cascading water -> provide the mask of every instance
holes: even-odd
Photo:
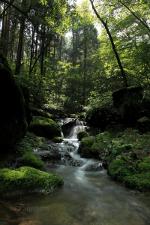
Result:
[[[12,207],[18,210],[18,206],[23,207],[23,211],[17,218],[16,214],[13,215],[0,204],[0,225],[78,225],[150,225],[150,194],[134,192],[116,183],[109,178],[105,170],[91,170],[91,163],[100,163],[93,160],[85,159],[81,158],[77,153],[79,143],[77,139],[77,133],[85,128],[82,123],[78,122],[71,128],[69,136],[64,138],[64,142],[60,145],[61,151],[64,152],[62,155],[66,152],[70,154],[72,158],[80,160],[82,163],[78,166],[72,166],[65,164],[58,165],[56,168],[50,169],[64,177],[64,187],[54,194],[46,196],[23,196],[20,198],[14,199],[12,203]]]
[[[70,132],[68,136],[64,138],[64,142],[60,145],[64,151],[64,147],[65,149],[67,145],[72,146],[71,151],[69,151],[69,153],[73,160],[75,160],[79,162],[81,162],[79,170],[89,170],[91,168],[93,170],[98,170],[102,168],[102,163],[95,160],[82,158],[80,156],[78,153],[79,143],[78,138],[78,134],[86,130],[86,126],[85,126],[83,121],[77,120],[74,126],[70,129]]]

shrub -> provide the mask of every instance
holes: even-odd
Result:
[[[124,179],[125,183],[128,187],[133,188],[140,190],[149,191],[150,189],[150,170],[149,172],[143,173],[134,174],[129,176],[126,176]]]
[[[27,166],[31,166],[36,168],[41,169],[44,167],[44,163],[43,162],[38,156],[34,154],[33,150],[38,147],[39,147],[44,144],[45,139],[40,137],[38,137],[33,134],[28,132],[22,141],[19,142],[17,146],[17,152],[19,157],[19,161],[20,165]]]

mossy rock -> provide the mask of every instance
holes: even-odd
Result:
[[[51,192],[56,188],[62,185],[64,183],[63,182],[62,178],[56,175],[38,170],[34,168],[28,167],[21,167],[17,169],[10,169],[6,168],[0,169],[0,193],[5,194],[9,193],[10,192],[22,191],[26,191],[31,192],[35,191],[39,192],[40,191],[47,192]]]
[[[86,131],[82,131],[80,132],[79,132],[77,136],[79,141],[80,141],[84,138],[89,136],[89,135]]]
[[[95,138],[94,136],[88,136],[90,137],[86,137],[81,140],[80,145],[78,151],[78,152],[81,156],[87,158],[92,158],[90,157],[95,158],[96,158],[98,157],[97,152],[97,151],[95,152],[93,151],[92,146],[94,144]]]
[[[21,166],[29,166],[39,169],[43,169],[44,167],[44,163],[40,158],[39,156],[34,154],[33,152],[27,151],[26,153],[25,151],[21,158],[19,164],[20,162]]]
[[[51,119],[43,117],[41,117],[35,116],[37,117],[33,117],[33,120],[30,125],[29,130],[30,131],[37,135],[38,136],[45,137],[49,139],[53,139],[55,137],[61,136],[61,132],[60,127],[56,122]]]
[[[39,137],[38,137],[32,133],[27,132],[27,133],[23,139],[17,144],[16,149],[17,153],[16,157],[17,167],[22,166],[30,166],[39,169],[43,169],[44,165],[43,161],[34,153],[34,149],[41,147],[45,142],[46,141],[45,138]]]
[[[55,143],[61,143],[63,140],[63,138],[61,137],[55,137],[51,140]]]
[[[22,93],[20,88],[16,83],[6,60],[3,56],[0,55],[0,153],[4,154],[8,152],[9,150],[13,150],[15,145],[25,134],[28,124],[27,124],[25,108],[25,101]]]

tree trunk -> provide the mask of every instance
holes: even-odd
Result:
[[[7,10],[5,10],[7,7],[8,6],[4,4],[4,10],[2,20],[2,30],[1,35],[0,46],[0,50],[2,54],[3,54],[6,58],[8,54],[9,42],[9,34],[10,30],[9,32],[10,24],[9,13],[5,11]]]
[[[17,51],[16,64],[15,73],[16,75],[20,73],[21,69],[21,64],[23,57],[23,46],[24,38],[25,22],[25,18],[22,14],[21,18],[20,23],[19,38]],[[22,0],[21,9],[25,9],[24,8],[26,5],[26,0]]]
[[[106,31],[112,46],[113,51],[114,53],[119,67],[123,81],[125,87],[129,86],[128,85],[127,79],[122,63],[119,55],[115,44],[112,36],[108,26],[107,24],[108,23],[103,20],[103,19],[98,13],[94,5],[93,0],[90,0],[92,7],[93,10],[97,17],[103,25]]]
[[[84,27],[84,51],[83,49],[84,53],[84,56],[83,54],[84,59],[83,64],[83,100],[82,104],[84,105],[85,104],[86,94],[86,84],[87,70],[87,35],[86,37],[87,33],[86,31],[87,31],[86,27]]]

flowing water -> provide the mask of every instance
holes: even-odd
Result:
[[[64,139],[64,142],[60,146],[63,150],[69,146],[74,146],[70,152],[71,156],[76,160],[81,161],[81,167],[75,167],[63,165],[58,165],[53,171],[63,176],[65,181],[64,187],[60,189],[53,194],[46,196],[36,195],[21,196],[17,199],[13,199],[12,202],[6,203],[0,203],[0,225],[75,225],[150,225],[150,194],[144,194],[127,189],[111,180],[107,175],[106,171],[101,169],[101,163],[93,160],[82,159],[77,153],[77,150],[79,143],[77,139],[77,133],[84,128],[82,124],[77,124],[71,131],[69,137]],[[99,165],[99,169],[96,171],[90,171],[85,169],[94,164]],[[11,207],[6,207],[8,203]]]

